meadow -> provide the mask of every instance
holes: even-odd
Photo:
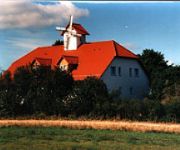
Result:
[[[0,127],[0,149],[3,150],[62,150],[60,149],[67,150],[74,150],[78,149],[83,150],[87,149],[88,150],[100,150],[98,149],[106,150],[110,149],[113,150],[142,149],[161,150],[175,150],[180,148],[180,135],[173,133],[165,133],[143,132],[112,130],[107,130],[85,129],[74,129],[58,127],[33,127],[35,126],[27,127],[10,126],[8,127]]]

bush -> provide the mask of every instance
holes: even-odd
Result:
[[[178,96],[167,103],[160,104],[162,102],[155,100],[148,99],[142,100],[124,100],[119,98],[116,92],[109,93],[106,86],[103,81],[94,77],[88,77],[81,81],[74,81],[71,75],[57,68],[53,70],[48,67],[40,67],[33,69],[28,66],[17,69],[12,80],[11,74],[7,72],[0,80],[0,117],[34,116],[41,118],[45,118],[45,116],[61,116],[73,118],[82,117],[86,118],[99,119],[103,119],[112,118],[134,120],[165,121],[175,121],[180,122],[180,101]]]
[[[105,115],[107,109],[108,93],[106,86],[103,82],[103,81],[98,79],[94,77],[89,77],[84,80],[80,81],[76,81],[73,89],[71,93],[66,97],[65,101],[67,109],[68,109],[70,114],[75,114],[76,116],[87,115],[94,116],[98,116]]]
[[[165,106],[166,110],[165,108],[166,112],[166,119],[169,121],[180,122],[180,100],[176,100],[170,103]]]
[[[52,115],[56,114],[57,115],[61,114],[63,108],[63,98],[68,95],[72,88],[73,84],[73,79],[71,75],[57,68],[53,70],[48,67],[40,67],[33,69],[29,66],[21,67],[17,69],[12,80],[9,72],[0,82],[0,91],[1,115],[8,115],[12,116],[27,115],[39,114],[43,113],[47,115]]]

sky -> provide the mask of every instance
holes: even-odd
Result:
[[[70,15],[74,15],[74,22],[82,24],[87,29],[90,34],[87,38],[87,42],[110,40],[114,40],[127,48],[136,54],[141,54],[144,49],[153,49],[162,53],[163,53],[167,61],[176,65],[180,65],[180,2],[167,1],[161,2],[154,1],[149,2],[117,1],[76,1],[55,1],[21,0],[17,1],[9,0],[0,0],[0,68],[5,70],[9,67],[11,63],[34,49],[38,47],[51,45],[58,39],[63,39],[55,29],[56,26],[66,26],[69,20]]]

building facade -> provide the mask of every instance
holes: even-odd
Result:
[[[53,46],[41,47],[35,49],[26,55],[20,58],[11,65],[8,70],[13,74],[18,67],[27,65],[32,64],[36,67],[40,65],[49,66],[53,69],[53,68],[58,67],[64,70],[70,70],[72,75],[75,80],[82,80],[90,76],[94,76],[98,78],[103,80],[107,87],[109,91],[114,91],[118,92],[121,97],[129,99],[142,99],[148,94],[149,88],[149,79],[147,74],[139,60],[138,56],[133,53],[121,45],[116,42],[112,40],[108,41],[92,42],[86,42],[86,35],[90,35],[89,34],[86,29],[81,25],[73,22],[72,16],[69,23],[65,28],[57,27],[56,29],[61,32],[61,35],[64,36],[64,45]]]
[[[103,74],[101,78],[105,83],[106,84],[109,91],[113,91],[113,90],[119,93],[119,94],[122,98],[133,99],[142,99],[148,94],[149,88],[149,79],[147,75],[142,66],[137,60],[133,59],[117,57],[113,59],[113,60],[106,70]]]

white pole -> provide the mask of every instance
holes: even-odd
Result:
[[[70,30],[72,30],[73,18],[72,14],[70,17]]]

